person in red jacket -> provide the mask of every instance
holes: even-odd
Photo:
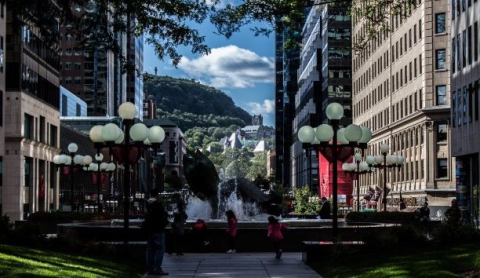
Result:
[[[282,230],[287,231],[288,231],[288,227],[285,225],[281,223],[273,216],[269,216],[268,219],[269,224],[267,236],[268,236],[271,242],[276,255],[275,257],[276,259],[280,259],[282,255],[281,242],[282,244],[283,237]]]
[[[237,232],[237,219],[233,211],[232,210],[228,210],[227,212],[226,210],[227,222],[227,231],[226,229],[227,237],[227,243],[229,248],[231,248],[226,252],[229,253],[236,253],[235,240],[235,239]]]

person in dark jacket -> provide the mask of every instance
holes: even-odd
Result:
[[[147,206],[146,204],[147,211],[145,219],[144,227],[147,233],[147,242],[146,261],[147,271],[149,275],[168,275],[168,273],[163,271],[162,268],[163,259],[165,251],[165,227],[168,223],[168,216],[165,210],[163,203],[160,201],[158,191],[157,189],[152,189],[150,193],[150,197],[147,201]]]
[[[174,213],[174,219],[172,225],[172,229],[173,241],[177,257],[178,256],[183,256],[183,245],[185,228],[185,224],[187,220],[188,216],[185,212],[185,205],[183,201],[179,201],[177,205],[177,212]]]
[[[322,197],[321,200],[322,200],[322,204],[319,213],[319,215],[321,219],[329,219],[330,217],[330,204],[326,198],[327,197]]]

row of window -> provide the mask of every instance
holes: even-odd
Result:
[[[58,132],[58,127],[50,123],[46,123],[45,118],[41,116],[38,118],[26,113],[24,115],[23,136],[24,138],[37,141],[43,143],[47,144],[54,147],[58,147],[58,142],[57,138]],[[48,138],[46,137],[48,133]]]
[[[452,20],[454,20],[456,16],[460,16],[461,12],[462,12],[466,11],[467,7],[466,4],[467,6],[466,0],[451,0],[451,10]],[[468,7],[471,7],[472,1],[473,0],[467,0],[468,2]],[[474,0],[474,2],[477,2],[477,0]]]
[[[393,63],[398,57],[407,52],[407,48],[410,48],[422,39],[422,20],[419,20],[418,26],[416,24],[405,33],[397,42],[393,44],[391,54]],[[353,60],[354,69],[357,70],[369,59],[370,53],[374,52],[381,44],[384,41],[389,37],[389,33],[385,30],[382,34],[373,38],[366,47],[365,51],[364,51]],[[438,16],[438,23],[436,29],[440,33],[445,33],[446,28],[445,23],[445,14],[441,12]],[[400,24],[403,23],[403,19],[410,15],[411,11],[407,13],[404,18],[401,14],[392,17],[390,26],[394,26],[395,31],[399,26],[398,22],[400,18]],[[365,35],[366,30],[363,25],[361,29],[353,38],[354,43],[358,43]],[[384,64],[388,64],[388,56]],[[417,29],[418,31],[418,40],[417,37]],[[443,18],[443,24],[441,23]]]
[[[468,26],[468,28],[452,38],[452,44],[451,67],[452,75],[456,70],[459,71],[469,65],[474,61],[476,62],[478,60],[479,52],[478,37],[479,33],[478,26],[478,22],[473,23],[473,31],[472,29],[472,25]]]
[[[474,121],[472,120],[479,121],[479,109],[480,111],[479,101],[478,82],[476,82],[464,87],[457,90],[452,89],[451,98],[452,96],[451,111],[452,123],[453,127],[468,123]]]

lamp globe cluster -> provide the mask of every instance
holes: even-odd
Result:
[[[137,123],[130,127],[129,128],[128,135],[136,144],[155,145],[159,145],[165,139],[165,131],[159,126],[153,126],[150,128],[146,127],[143,123]],[[125,140],[125,134],[123,130],[115,124],[110,123],[103,126],[99,125],[92,127],[89,134],[91,140],[96,144],[105,144],[109,145],[118,144],[122,144]],[[123,121],[127,125],[134,120],[136,112],[135,104],[129,102],[125,102],[119,108],[119,114]]]

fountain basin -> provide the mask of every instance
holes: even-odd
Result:
[[[110,242],[122,242],[126,240],[130,242],[140,242],[142,246],[146,240],[146,235],[139,227],[142,220],[130,220],[130,228],[126,231],[123,227],[123,219],[111,221],[101,221],[89,223],[81,223],[59,224],[57,228],[59,235],[70,236],[83,241]],[[303,252],[302,241],[327,241],[332,240],[332,231],[331,220],[295,220],[289,219],[280,221],[289,227],[289,231],[285,233],[285,238],[283,244],[283,250],[287,252]],[[193,221],[188,221],[186,227],[184,238],[184,252],[226,252],[226,222],[218,220],[207,221],[208,227],[206,237],[210,244],[206,246],[202,244],[196,233],[192,232]],[[267,236],[268,223],[264,221],[239,221],[236,242],[238,252],[270,252],[272,249]],[[380,230],[392,228],[395,224],[380,224],[364,223],[348,224],[341,219],[338,228],[341,239],[354,241],[361,240],[366,233],[370,234]],[[171,239],[170,226],[166,229],[167,251]]]

